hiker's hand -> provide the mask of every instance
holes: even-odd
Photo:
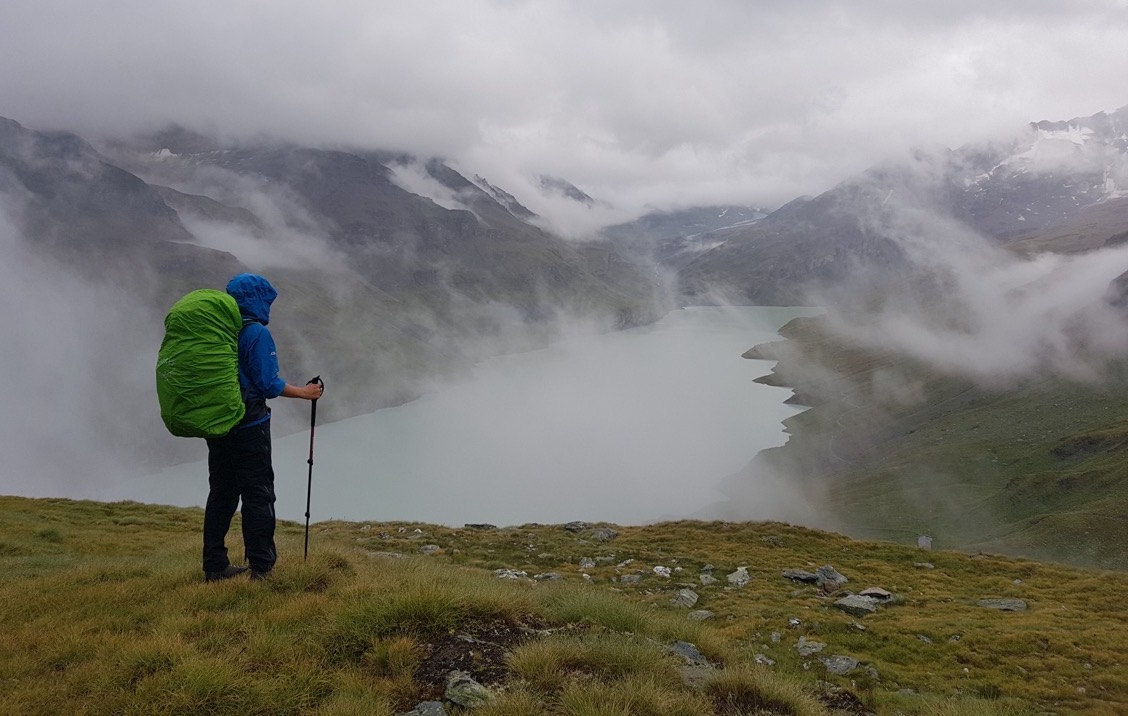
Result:
[[[304,397],[309,400],[316,400],[320,398],[324,391],[324,386],[320,383],[310,383],[302,387],[306,394]]]

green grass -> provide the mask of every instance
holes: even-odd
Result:
[[[1058,378],[1034,379],[993,390],[933,371],[906,358],[848,347],[817,319],[801,319],[784,328],[789,341],[764,349],[782,360],[766,382],[790,385],[814,408],[787,421],[793,434],[787,446],[766,451],[758,459],[809,483],[812,494],[825,493],[826,511],[839,519],[836,528],[853,536],[913,543],[918,535],[930,534],[936,545],[972,550],[995,551],[1103,568],[1128,569],[1128,530],[1122,529],[1128,506],[1128,365],[1107,366],[1099,383],[1080,383]]]
[[[510,667],[516,676],[530,684],[536,691],[557,692],[570,682],[576,674],[615,680],[638,676],[661,677],[662,681],[675,681],[675,661],[659,643],[617,634],[598,634],[590,636],[574,637],[528,643],[514,650],[509,660]]]
[[[480,531],[431,526],[332,522],[315,525],[310,561],[301,563],[302,527],[291,523],[279,524],[280,562],[273,581],[204,583],[198,567],[201,511],[141,505],[0,498],[0,569],[4,570],[0,619],[0,714],[118,713],[389,714],[409,710],[419,699],[440,697],[449,654],[469,654],[471,668],[493,668],[498,695],[483,714],[683,714],[748,713],[767,706],[774,713],[828,713],[827,705],[845,697],[880,714],[1118,713],[1128,706],[1128,609],[1122,605],[1128,577],[1018,559],[943,551],[925,552],[890,542],[868,542],[777,523],[678,523],[618,528],[620,537],[603,544],[554,526],[535,525]],[[846,587],[882,586],[899,594],[898,603],[860,620],[831,607],[834,598],[780,577],[781,570],[832,564],[851,580]],[[700,624],[669,600],[711,563],[721,584],[694,587],[715,618]],[[801,658],[794,647],[800,636],[827,644],[824,654],[852,655],[863,667],[846,677],[828,674],[817,657]],[[541,565],[565,575],[560,583],[495,579],[489,568],[527,566],[530,543]],[[687,676],[681,660],[666,649],[675,641],[693,642],[718,669]],[[1027,612],[1003,613],[975,606],[986,597],[1022,597],[1031,605]],[[380,553],[417,551],[416,526],[443,552],[431,557],[390,559]],[[754,579],[743,589],[728,589],[723,575],[745,564]],[[586,581],[576,566],[583,555],[598,560]],[[682,570],[664,579],[650,569],[659,564]],[[637,585],[618,582],[623,574],[643,574]],[[773,667],[756,664],[758,654],[773,660]],[[913,567],[926,558],[935,569]],[[48,528],[62,539],[43,539]]]

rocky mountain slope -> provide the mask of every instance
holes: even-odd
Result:
[[[28,251],[91,284],[122,291],[147,310],[156,322],[181,294],[198,287],[222,287],[231,275],[248,269],[266,274],[282,291],[273,322],[287,376],[320,373],[344,390],[325,412],[328,420],[408,399],[437,376],[465,368],[487,353],[526,347],[548,339],[562,320],[583,319],[612,329],[647,322],[661,314],[663,298],[647,273],[609,247],[574,245],[531,224],[532,214],[499,190],[488,192],[441,162],[388,153],[334,151],[273,144],[228,147],[181,129],[96,147],[74,134],[37,131],[0,119],[0,201],[19,239],[7,248]]]
[[[28,245],[88,277],[126,283],[138,290],[158,290],[155,285],[144,286],[151,269],[164,272],[176,285],[213,284],[240,266],[232,255],[192,245],[192,235],[184,227],[176,211],[166,204],[159,190],[108,160],[80,137],[65,133],[41,133],[25,128],[11,120],[0,118],[0,196],[14,223],[20,228]]]
[[[741,206],[707,206],[673,211],[651,212],[631,222],[607,227],[600,232],[601,239],[632,254],[677,270],[694,259],[697,255],[722,243],[716,235],[720,232],[750,225],[764,218],[769,212],[760,208]]]

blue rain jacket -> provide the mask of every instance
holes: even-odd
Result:
[[[243,319],[244,327],[239,336],[238,347],[239,358],[238,363],[239,375],[244,401],[248,407],[248,416],[239,427],[247,427],[265,422],[270,416],[269,409],[265,408],[265,400],[279,396],[286,384],[280,376],[275,343],[267,327],[271,304],[278,295],[277,290],[263,277],[256,274],[245,273],[234,276],[226,286],[227,293],[235,299]],[[252,409],[257,405],[261,407],[257,410]]]

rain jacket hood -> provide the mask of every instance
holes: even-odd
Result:
[[[277,290],[262,276],[250,273],[243,273],[232,278],[226,286],[226,292],[234,298],[244,320],[249,319],[264,325],[268,324],[271,304],[278,295]]]

